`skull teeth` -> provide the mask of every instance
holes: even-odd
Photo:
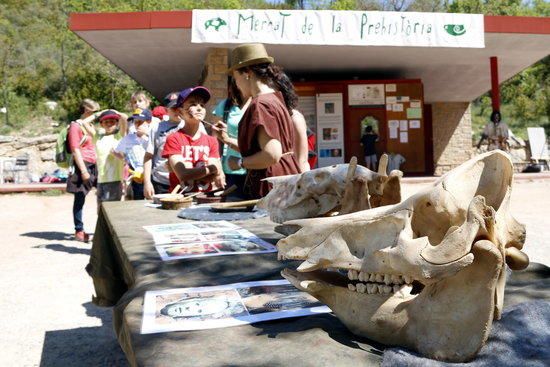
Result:
[[[394,285],[411,284],[414,279],[410,276],[406,275],[384,274],[371,273],[365,272],[361,272],[351,269],[347,271],[347,276],[349,280],[357,280],[361,282],[383,283],[387,285]]]
[[[390,285],[370,283],[358,283],[354,284],[350,283],[348,285],[348,289],[353,292],[361,293],[365,294],[380,294],[385,295],[394,294],[404,290],[409,289],[410,291],[410,286],[406,285]]]
[[[348,290],[356,292],[370,294],[379,294],[386,295],[400,292],[403,293],[405,289],[409,289],[411,283],[415,280],[410,276],[406,275],[384,274],[361,272],[351,269],[347,271],[348,279],[355,282],[348,284]]]

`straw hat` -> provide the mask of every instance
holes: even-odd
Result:
[[[231,55],[231,65],[228,70],[228,74],[230,74],[235,70],[248,66],[266,63],[273,63],[274,59],[268,55],[266,50],[263,44],[257,43],[255,44],[244,44],[237,47],[232,50]]]

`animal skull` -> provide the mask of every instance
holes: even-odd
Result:
[[[474,358],[488,336],[493,319],[501,318],[506,277],[505,262],[514,270],[524,269],[530,260],[521,251],[525,238],[525,227],[513,218],[509,210],[513,169],[510,159],[502,151],[493,151],[471,160],[445,175],[429,188],[414,195],[400,204],[381,207],[336,217],[296,220],[287,223],[301,227],[300,231],[278,242],[279,259],[304,260],[296,271],[285,269],[282,275],[298,288],[311,294],[329,306],[340,320],[353,332],[385,344],[403,346],[435,359],[460,362]]]
[[[272,177],[267,179],[273,186],[272,190],[257,205],[268,210],[271,220],[277,223],[282,223],[289,220],[316,217],[336,212],[340,214],[345,214],[371,208],[376,206],[392,204],[400,202],[400,179],[402,175],[401,171],[393,170],[389,177],[386,173],[387,155],[380,157],[379,174],[361,166],[357,166],[357,161],[354,156],[349,164],[342,164],[316,169],[300,174],[278,177]]]

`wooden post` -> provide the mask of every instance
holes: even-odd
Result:
[[[491,57],[490,58],[491,83],[491,95],[492,105],[493,111],[500,110],[500,98],[499,87],[498,64],[498,58],[495,56]]]

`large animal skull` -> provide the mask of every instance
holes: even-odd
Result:
[[[389,178],[386,173],[387,155],[381,157],[378,173],[361,166],[357,166],[357,161],[354,156],[349,164],[342,164],[316,169],[300,174],[278,177],[266,178],[273,186],[272,190],[258,203],[258,207],[265,208],[269,212],[271,220],[277,223],[282,223],[289,220],[316,217],[335,212],[345,214],[367,209],[378,206],[391,204],[400,202],[400,179],[402,175],[401,171],[391,171]]]
[[[506,279],[505,262],[514,270],[525,268],[530,260],[521,251],[525,238],[525,226],[514,220],[509,211],[513,168],[509,157],[500,151],[494,151],[470,160],[444,176],[431,187],[416,194],[399,204],[381,207],[336,217],[296,220],[288,223],[301,227],[300,231],[278,242],[279,259],[304,260],[296,271],[285,269],[282,274],[297,287],[311,294],[329,306],[340,320],[353,332],[385,344],[402,346],[416,350],[431,358],[458,362],[470,360],[476,355],[488,336],[493,318],[498,319],[502,312],[504,289]]]

